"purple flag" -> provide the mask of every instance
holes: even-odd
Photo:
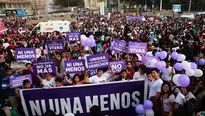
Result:
[[[16,48],[16,60],[34,60],[36,57],[36,52],[35,48]]]
[[[49,51],[63,50],[64,48],[64,41],[62,40],[55,40],[51,41],[46,41],[48,50]]]
[[[124,60],[120,60],[118,61],[114,61],[110,62],[110,66],[112,67],[113,72],[119,73],[120,72],[122,71],[120,70],[126,69],[126,64]]]
[[[127,43],[127,42],[120,40],[115,40],[111,49],[113,51],[117,53],[121,52],[122,54],[122,52],[127,53],[127,48],[128,50]]]
[[[91,69],[107,68],[109,67],[109,55],[106,53],[102,53],[104,54],[98,54],[90,56],[87,56],[88,68]]]
[[[65,60],[64,63],[65,71],[67,74],[72,73],[77,73],[84,72],[86,68],[85,67],[85,60],[83,59],[80,59],[76,60]]]
[[[146,54],[147,47],[147,43],[135,42],[129,42],[129,46],[128,51],[130,54]]]
[[[9,79],[10,81],[11,87],[9,88],[15,88],[24,86],[23,85],[23,81],[27,79],[30,80],[30,84],[32,84],[32,81],[31,74],[27,75],[23,75],[15,77],[13,77]]]
[[[149,68],[154,68],[155,67],[155,63],[158,61],[160,61],[157,57],[153,56],[143,56],[142,58],[142,62],[141,60],[142,64],[143,64],[147,66]]]
[[[66,34],[66,38],[69,42],[73,42],[80,41],[80,36],[81,36],[79,32],[67,32]]]
[[[21,102],[26,116],[42,116],[45,111],[49,110],[53,110],[57,116],[62,116],[69,112],[75,114],[75,116],[90,116],[90,108],[94,105],[100,106],[100,110],[103,116],[136,116],[135,107],[139,104],[143,104],[146,91],[144,91],[144,80],[139,80],[137,81],[124,81],[116,83],[117,82],[111,82],[106,84],[88,85],[84,86],[64,87],[60,88],[40,89],[26,89],[20,90]]]
[[[43,61],[33,62],[33,70],[35,74],[51,74],[52,72],[52,74],[55,73],[56,73],[56,62],[52,60],[45,60],[47,61]]]

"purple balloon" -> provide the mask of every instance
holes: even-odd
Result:
[[[95,36],[91,35],[89,37],[90,40],[94,39],[94,37]]]
[[[164,69],[165,67],[166,69],[166,62],[165,61],[161,61],[161,63]]]
[[[197,64],[193,62],[191,63],[191,67],[194,71],[194,69],[197,69]]]
[[[179,56],[180,55],[176,52],[172,52],[171,57],[175,60],[177,60]]]
[[[200,65],[204,65],[205,64],[205,60],[204,59],[200,59],[199,62]]]
[[[144,107],[147,111],[147,109],[152,109],[153,105],[152,101],[148,100],[147,99],[144,103]]]
[[[145,110],[144,111],[144,106],[142,104],[138,104],[140,105],[137,105],[135,109],[137,114],[141,115],[144,114]]]
[[[86,41],[82,41],[81,45],[84,47],[86,47]]]
[[[183,65],[182,67],[181,63],[176,63],[174,66],[174,68],[178,71],[182,71],[183,69]]]
[[[165,68],[163,63],[160,61],[159,61],[155,63],[155,67],[159,70],[161,70],[161,71],[165,69],[163,68]]]
[[[160,52],[156,52],[155,55],[156,57],[160,57],[161,53]]]
[[[183,87],[187,87],[190,83],[190,79],[187,75],[183,74],[179,76],[178,80],[179,84]]]
[[[162,60],[166,58],[167,56],[167,52],[166,51],[162,51],[160,54],[160,59],[162,59]]]

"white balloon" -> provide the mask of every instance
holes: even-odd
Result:
[[[181,63],[184,69],[187,70],[191,69],[191,66],[189,62],[185,61],[184,61]]]
[[[196,77],[201,77],[203,75],[203,71],[199,69],[195,69],[194,72],[195,72],[194,75]]]
[[[154,116],[154,111],[151,109],[149,109],[145,111],[145,115],[148,116]]]
[[[186,58],[187,57],[183,54],[180,54],[177,60],[178,61],[184,61]]]
[[[174,83],[175,84],[178,86],[180,86],[179,81],[178,83],[178,79],[180,75],[181,74],[175,74],[172,79],[172,80]]]
[[[186,71],[186,75],[190,76],[194,76],[195,72],[193,69],[189,69],[187,70]]]
[[[81,35],[81,41],[85,41],[87,38],[85,35]]]

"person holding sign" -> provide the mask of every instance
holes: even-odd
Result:
[[[49,87],[47,88],[56,87],[55,79],[59,77],[58,76],[57,77],[58,73],[56,70],[56,76],[52,77],[52,75],[50,74],[44,74],[45,78],[46,79],[42,79],[38,74],[37,77],[40,81],[43,86],[43,88],[45,88]],[[55,69],[57,70],[57,68]]]
[[[69,80],[68,76],[67,76],[65,72],[63,76],[65,77],[65,78],[68,84],[73,85],[81,85],[85,83],[85,80],[83,80],[88,77],[85,75],[84,74],[84,79],[81,78],[82,77],[78,75],[80,74],[76,74],[74,75],[72,80]]]
[[[113,77],[114,74],[112,69],[110,66],[111,72],[112,73],[108,73],[108,72],[107,70],[104,74],[103,69],[98,69],[97,73],[98,74],[91,77],[86,79],[86,83],[101,83],[106,82],[109,78]]]
[[[147,75],[146,76],[147,67],[146,66],[141,64],[139,67],[138,72],[135,72],[133,79],[137,79],[135,80],[142,79],[146,79]]]

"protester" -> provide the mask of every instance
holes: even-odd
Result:
[[[203,79],[201,79],[198,83],[197,88],[196,86],[193,92],[193,93],[196,98],[196,103],[197,101],[196,105],[197,103],[196,108],[196,112],[203,111],[205,110],[205,105],[204,107],[205,101],[205,80]]]
[[[128,80],[129,78],[127,76],[127,72],[124,68],[124,70],[122,70],[121,69],[120,76],[115,79],[115,81],[119,81]]]
[[[170,83],[166,82],[165,81],[162,85],[161,91],[161,95],[160,100],[162,104],[161,109],[162,113],[161,116],[171,116],[173,115],[173,111],[175,103],[175,96],[173,95]]]

